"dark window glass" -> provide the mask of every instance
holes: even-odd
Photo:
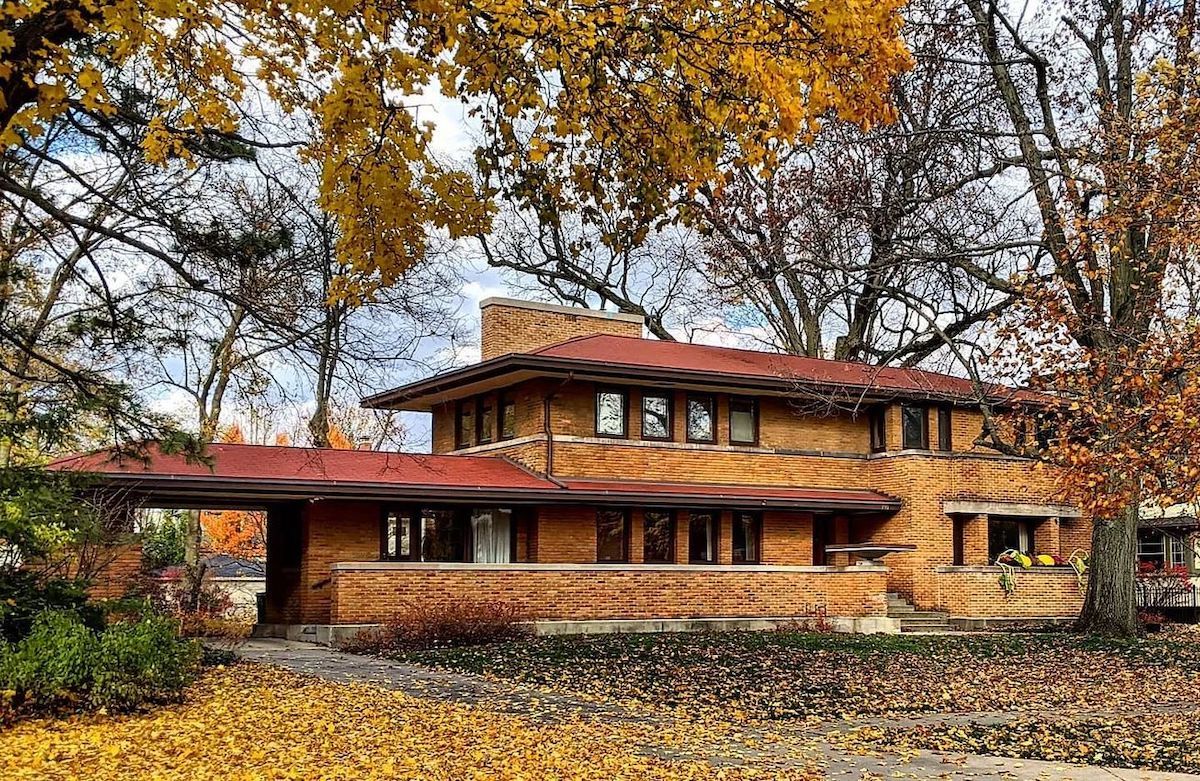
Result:
[[[952,412],[950,407],[946,406],[938,407],[938,449],[944,451],[952,451]]]
[[[670,395],[660,394],[644,394],[642,398],[642,439],[651,439],[668,440],[672,438],[672,404]]]
[[[752,512],[735,512],[733,518],[732,541],[732,560],[736,563],[758,563],[761,558],[760,544],[761,540],[761,514]]]
[[[688,396],[687,401],[686,427],[687,439],[692,442],[715,442],[716,416],[715,399],[710,396]]]
[[[596,394],[595,417],[595,433],[600,436],[621,437],[626,436],[627,414],[627,397],[625,392],[617,390],[599,390]]]
[[[460,448],[470,447],[473,442],[472,438],[475,433],[474,413],[476,405],[470,401],[460,401],[457,406],[456,421],[456,446]]]
[[[730,441],[745,444],[753,444],[758,442],[758,422],[757,405],[755,399],[741,399],[731,398],[729,416]]]
[[[989,555],[989,562],[994,563],[999,556],[1006,550],[1016,550],[1022,552],[1029,552],[1030,538],[1028,524],[1023,521],[999,518],[989,518],[988,523]]]
[[[412,555],[412,542],[411,538],[412,528],[411,517],[410,513],[393,510],[388,510],[384,516],[381,546],[381,557],[385,560],[409,560]]]
[[[717,559],[717,534],[718,514],[711,512],[692,512],[689,516],[689,563],[715,563]]]
[[[493,400],[489,397],[480,400],[476,420],[478,429],[477,434],[477,441],[480,445],[492,442],[494,438],[495,422]]]
[[[674,515],[671,511],[659,510],[648,510],[644,512],[643,521],[644,543],[643,558],[646,563],[672,563],[674,558],[673,553],[675,532]]]
[[[877,406],[870,409],[868,418],[870,437],[870,447],[872,452],[882,452],[886,450],[886,407],[882,406]]]
[[[928,449],[928,413],[926,408],[922,406],[903,405],[901,410],[902,420],[902,449]]]
[[[444,509],[424,509],[421,515],[421,560],[426,561],[461,562],[465,560],[465,525],[461,515],[452,510]]]
[[[598,510],[597,515],[597,562],[624,562],[628,560],[628,512],[619,510]]]
[[[516,404],[514,398],[504,393],[501,397],[498,409],[500,418],[499,425],[500,439],[510,439],[515,436],[516,426]]]

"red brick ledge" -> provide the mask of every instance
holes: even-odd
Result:
[[[845,567],[801,565],[758,565],[740,564],[718,565],[696,564],[621,564],[521,563],[495,564],[481,563],[365,561],[367,562],[335,562],[330,565],[332,571],[390,571],[395,570],[460,571],[465,570],[510,572],[514,571],[551,572],[591,571],[612,572],[624,571],[633,572],[663,571],[699,574],[710,572],[786,572],[816,574],[888,573],[890,569],[884,566],[857,564]]]

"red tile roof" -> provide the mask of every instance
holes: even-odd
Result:
[[[114,458],[112,451],[101,451],[62,459],[51,463],[49,468],[110,475],[217,478],[244,480],[339,483],[370,483],[457,488],[555,489],[556,485],[502,458],[480,456],[434,455],[357,450],[345,450],[237,444],[211,444],[207,449],[208,463],[189,462],[183,455],[162,453],[156,446],[149,446],[145,459],[129,456]]]
[[[63,458],[48,465],[51,469],[95,474],[111,484],[127,484],[140,493],[163,501],[181,497],[207,501],[216,506],[233,498],[317,496],[339,496],[350,499],[401,495],[411,501],[471,498],[554,504],[656,505],[766,507],[785,509],[858,509],[897,510],[899,500],[871,490],[578,479],[564,480],[543,478],[506,459],[492,456],[437,455],[213,443],[208,449],[209,464],[190,462],[181,455],[165,454],[151,444],[144,458],[115,456],[111,450]]]
[[[674,371],[699,372],[729,377],[774,378],[805,384],[945,396],[968,399],[976,395],[969,379],[925,370],[879,366],[860,363],[716,346],[609,335],[592,335],[565,341],[529,353],[535,355],[639,368],[656,368]],[[1016,392],[999,386],[989,386],[989,392]]]

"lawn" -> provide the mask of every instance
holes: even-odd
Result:
[[[709,779],[715,771],[694,752],[717,733],[698,724],[682,730],[569,721],[547,724],[476,708],[418,699],[370,685],[333,683],[263,665],[245,663],[208,671],[181,704],[129,716],[96,715],[23,721],[0,731],[0,763],[5,781],[68,779],[107,781],[130,779],[535,779]],[[733,781],[766,777],[810,781],[818,776],[811,770],[725,768],[719,777]],[[689,759],[675,760],[647,755],[647,749],[689,752]]]

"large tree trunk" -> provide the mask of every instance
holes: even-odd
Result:
[[[1135,598],[1135,574],[1137,541],[1138,505],[1132,504],[1114,519],[1095,520],[1085,602],[1077,623],[1078,631],[1109,637],[1131,637],[1137,634],[1137,612]]]

